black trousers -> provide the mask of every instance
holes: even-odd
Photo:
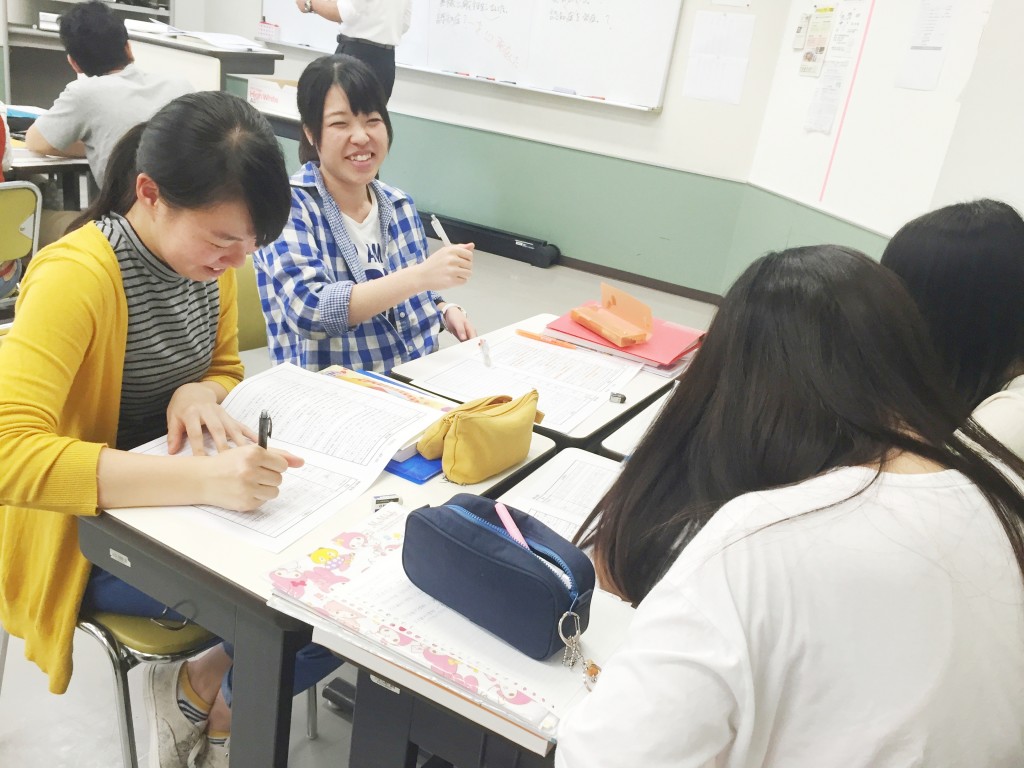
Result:
[[[395,53],[394,48],[385,48],[363,40],[339,35],[336,53],[350,55],[366,63],[378,78],[384,90],[386,99],[390,99],[395,79]]]

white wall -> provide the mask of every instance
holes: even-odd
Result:
[[[710,0],[684,0],[680,26],[668,79],[664,107],[661,113],[642,113],[607,105],[586,103],[557,96],[504,88],[490,84],[400,69],[390,107],[396,112],[641,162],[734,180],[747,179],[760,132],[760,123],[771,84],[772,69],[786,14],[778,0],[754,0],[750,9],[712,5]],[[685,98],[681,93],[690,40],[698,10],[723,10],[756,15],[751,61],[740,106]],[[251,29],[239,27],[238,18],[259,20],[261,0],[237,0],[206,4],[205,19],[207,30],[253,34]],[[314,54],[283,46],[288,60],[278,64],[278,76],[294,80]],[[609,51],[609,56],[636,56],[642,51]],[[186,7],[201,0],[174,0]]]
[[[860,5],[873,10],[853,88],[844,90],[841,104],[849,96],[848,111],[842,124],[842,106],[831,134],[809,133],[803,127],[818,79],[798,75],[799,55],[783,38],[750,182],[886,235],[891,234],[904,222],[930,208],[953,135],[974,119],[973,105],[960,102],[969,81],[992,0],[960,0],[956,2],[938,86],[933,92],[898,88],[895,84],[911,39],[921,0],[858,0]],[[1018,0],[996,0],[1006,14],[1015,16],[1018,31],[1023,17]],[[798,15],[811,7],[807,1],[792,1],[787,29],[795,27]],[[1010,72],[986,84],[1001,91]],[[960,185],[955,171],[947,183],[952,189]],[[975,87],[986,85],[974,79]]]
[[[873,11],[841,131],[838,117],[831,134],[808,133],[803,125],[818,80],[797,75],[799,52],[790,47],[798,15],[813,8],[812,0],[752,0],[746,9],[711,4],[711,0],[685,0],[662,113],[643,113],[436,75],[400,69],[391,106],[396,112],[644,163],[754,184],[886,236],[908,219],[947,201],[991,194],[1024,207],[1024,93],[1017,83],[1024,61],[1018,30],[1024,29],[1024,4],[1018,0],[956,0],[939,85],[934,91],[912,91],[894,85],[923,0],[835,0],[835,6],[854,2]],[[733,105],[693,100],[681,94],[696,17],[703,10],[749,13],[756,17],[754,39],[741,104]],[[174,0],[182,12],[198,11],[209,30],[253,34],[262,0],[204,3],[200,0]],[[282,47],[287,59],[278,64],[277,75],[294,79],[317,53]],[[636,52],[609,51],[609,55],[643,55]]]
[[[931,207],[979,197],[1003,199],[1024,212],[1024,89],[1020,84],[1020,73],[1024,71],[1024,47],[1021,43],[1021,31],[1024,27],[1024,5],[1018,0],[997,0],[981,40],[974,70],[961,95],[962,110],[951,138],[945,162],[939,174]]]

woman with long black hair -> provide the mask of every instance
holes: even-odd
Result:
[[[604,586],[639,606],[626,643],[607,664],[593,693],[562,722],[555,764],[563,768],[715,766],[1018,766],[1024,751],[1024,500],[1020,486],[1024,465],[1014,454],[968,420],[942,375],[921,317],[896,277],[857,251],[822,245],[766,255],[749,267],[725,297],[700,352],[659,417],[583,530]]]

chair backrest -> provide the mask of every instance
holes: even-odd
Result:
[[[37,249],[41,214],[41,194],[36,185],[23,181],[0,182],[0,263],[24,258],[33,255]]]
[[[261,304],[252,257],[248,255],[244,264],[236,270],[237,278],[237,294],[239,341],[239,350],[243,351],[252,349],[265,348],[267,344],[266,324]]]

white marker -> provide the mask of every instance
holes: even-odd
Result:
[[[431,217],[431,222],[433,230],[445,246],[451,246],[452,244],[438,218],[432,214]]]

